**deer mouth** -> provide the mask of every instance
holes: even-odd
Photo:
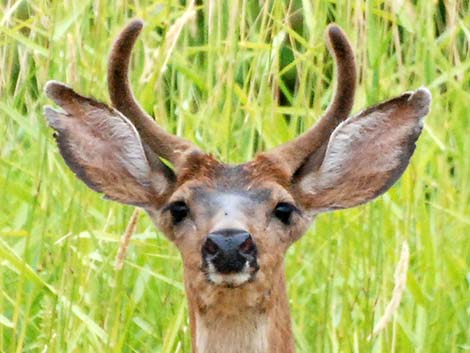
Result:
[[[203,271],[206,275],[207,280],[213,284],[228,287],[238,287],[254,279],[255,275],[259,268],[257,260],[258,252],[255,242],[251,235],[247,231],[239,229],[219,229],[219,230],[209,233],[202,246],[201,250],[201,254],[203,262]]]
[[[259,267],[257,264],[252,264],[248,261],[246,261],[242,269],[237,272],[233,272],[225,273],[218,271],[212,262],[208,261],[205,266],[204,271],[207,280],[211,283],[215,285],[230,288],[234,288],[239,287],[245,284],[254,280]]]

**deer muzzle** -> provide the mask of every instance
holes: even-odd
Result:
[[[202,246],[202,257],[205,271],[210,282],[230,286],[238,286],[252,279],[259,267],[257,263],[257,257],[258,251],[254,239],[249,233],[244,230],[238,229],[223,229],[209,233]]]

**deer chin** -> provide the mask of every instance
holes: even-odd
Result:
[[[255,278],[258,267],[254,267],[247,261],[244,266],[240,272],[230,273],[223,273],[219,272],[211,262],[207,262],[207,267],[205,270],[205,274],[207,279],[211,284],[222,287],[229,288],[235,288],[240,287],[249,282],[252,282]]]

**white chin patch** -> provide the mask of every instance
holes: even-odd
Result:
[[[208,263],[207,272],[207,276],[209,280],[213,283],[217,285],[223,285],[227,286],[236,287],[241,285],[249,281],[252,275],[248,261],[247,260],[241,272],[236,273],[224,274],[220,273],[215,269],[214,265],[210,262]]]

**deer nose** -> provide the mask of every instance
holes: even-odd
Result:
[[[219,273],[234,273],[241,272],[247,263],[250,267],[256,263],[257,249],[254,241],[251,235],[247,231],[236,229],[223,229],[208,234],[208,235],[202,247],[202,254],[203,258],[206,263],[211,263]]]

